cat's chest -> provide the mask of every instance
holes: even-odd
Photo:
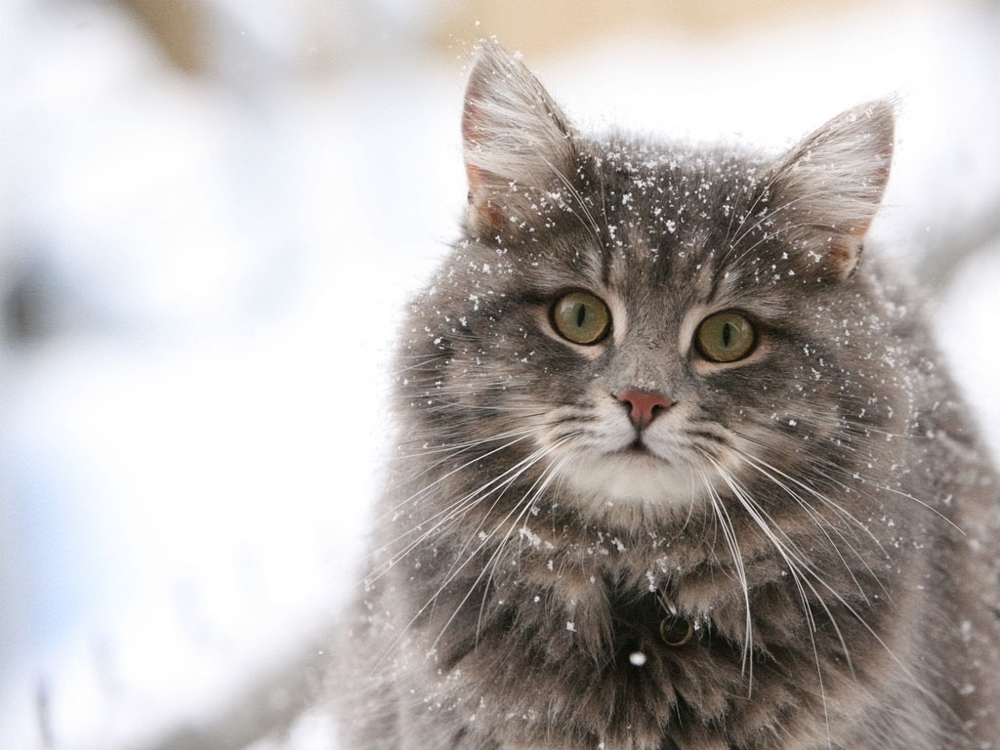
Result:
[[[744,714],[751,723],[772,721],[771,708],[781,712],[823,693],[818,680],[850,668],[841,651],[869,647],[877,613],[866,612],[867,625],[850,616],[850,610],[804,597],[793,575],[783,575],[780,564],[763,561],[742,577],[723,561],[681,553],[679,542],[630,546],[623,537],[621,544],[565,546],[559,550],[531,542],[509,559],[490,558],[464,568],[445,558],[437,560],[452,577],[435,576],[435,589],[414,594],[410,577],[408,593],[434,602],[407,624],[407,635],[425,642],[413,643],[422,684],[433,684],[434,703],[457,715],[474,714],[479,728],[514,738],[545,735],[564,721],[579,723],[580,737],[607,738],[606,748],[660,748],[664,736],[691,743]],[[484,721],[483,707],[494,707],[502,720],[495,728]],[[590,747],[589,741],[566,747]]]
[[[676,647],[690,642],[695,632],[705,630],[710,623],[710,618],[706,612],[686,611],[678,604],[676,586],[666,578],[648,571],[644,574],[623,574],[620,569],[596,566],[586,569],[556,571],[548,577],[527,575],[497,587],[497,605],[502,609],[506,604],[505,597],[510,597],[510,606],[518,611],[518,619],[522,622],[537,620],[540,624],[559,627],[560,623],[552,620],[553,611],[561,611],[564,615],[566,631],[588,641],[586,648],[631,649],[647,643]]]
[[[643,742],[627,742],[620,747],[644,747],[659,741],[663,723],[673,717],[700,726],[726,715],[731,696],[745,694],[747,656],[739,645],[720,636],[708,616],[694,616],[679,609],[670,587],[620,585],[605,575],[591,582],[589,573],[574,575],[565,572],[545,587],[520,581],[498,584],[484,600],[475,601],[475,633],[438,642],[437,673],[455,704],[503,705],[504,714],[530,734],[561,711],[574,715],[585,707],[587,717],[606,717],[589,729],[593,736],[647,736]]]

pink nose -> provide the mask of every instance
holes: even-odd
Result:
[[[640,430],[644,428],[662,411],[672,406],[674,402],[663,393],[655,391],[648,391],[631,388],[623,388],[614,392],[613,396],[621,402],[629,406],[629,417],[635,427]]]

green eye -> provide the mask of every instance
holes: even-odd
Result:
[[[742,359],[750,353],[754,345],[756,336],[753,326],[746,317],[737,312],[727,311],[714,314],[706,318],[698,327],[695,339],[697,349],[704,358],[712,362],[723,363],[733,362]]]
[[[551,317],[554,328],[561,336],[574,343],[584,345],[596,344],[605,337],[610,329],[611,319],[607,306],[600,298],[585,292],[572,292],[558,299],[551,310]]]

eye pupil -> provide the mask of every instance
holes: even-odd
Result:
[[[591,345],[600,342],[607,334],[611,326],[610,312],[604,301],[592,294],[585,292],[571,292],[557,299],[550,311],[551,324],[558,334],[572,343],[583,345]]]
[[[722,338],[724,347],[728,348],[731,346],[733,335],[733,327],[731,323],[727,322],[724,326],[722,330]]]

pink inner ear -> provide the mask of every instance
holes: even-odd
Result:
[[[488,178],[482,169],[473,166],[466,157],[465,164],[468,186],[468,203],[475,213],[477,225],[493,228],[497,228],[502,218],[496,208],[489,200]],[[481,110],[467,94],[462,116],[461,127],[465,151],[476,147],[480,134]]]
[[[489,200],[489,191],[486,186],[487,179],[483,170],[466,163],[466,172],[469,185],[468,198],[469,205],[475,213],[477,225],[483,228],[488,228],[494,231],[499,229],[503,221],[503,215],[498,208]]]
[[[851,276],[858,264],[863,246],[863,238],[868,225],[833,241],[827,255],[827,266],[837,279],[842,281]]]

